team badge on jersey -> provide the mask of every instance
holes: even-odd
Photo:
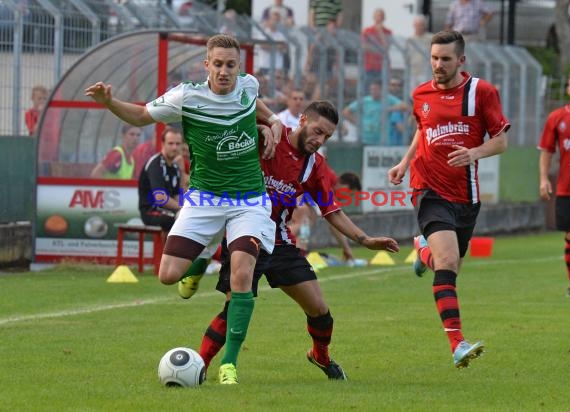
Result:
[[[243,106],[248,106],[249,104],[249,98],[244,88],[241,92],[240,99],[240,104]]]
[[[427,118],[429,114],[430,110],[430,107],[428,103],[427,102],[424,102],[423,106],[422,104],[422,114],[424,118]]]
[[[565,132],[567,128],[567,124],[563,121],[559,123],[558,128],[560,132]]]
[[[566,138],[563,142],[563,144],[564,150],[569,151],[570,151],[570,138]]]

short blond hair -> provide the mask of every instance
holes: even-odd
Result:
[[[240,54],[240,44],[238,40],[234,37],[230,35],[224,34],[219,34],[211,37],[207,42],[207,50],[208,56],[213,49],[218,47],[221,48],[235,48]]]

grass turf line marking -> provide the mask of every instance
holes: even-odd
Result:
[[[163,298],[140,300],[122,303],[110,304],[87,307],[70,310],[9,317],[5,318],[0,318],[0,326],[9,324],[46,319],[58,318],[86,314],[109,310],[128,308],[144,305],[161,304],[173,299],[169,297]],[[409,264],[392,266],[387,268],[376,268],[364,271],[357,271],[353,273],[346,273],[319,278],[319,283],[373,275],[384,273],[393,274],[410,271]],[[463,264],[466,266],[486,266],[496,264],[508,264],[525,262],[536,263],[561,259],[561,256],[550,256],[546,257],[525,259],[511,259],[476,261],[470,261]],[[220,296],[220,291],[200,293],[192,297],[193,299]],[[258,291],[270,291],[273,289],[268,286],[261,286]]]

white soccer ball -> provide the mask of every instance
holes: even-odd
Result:
[[[192,349],[183,347],[178,347],[170,350],[163,355],[158,366],[158,376],[161,383],[166,386],[197,387],[203,383],[205,379],[205,363],[198,353]]]

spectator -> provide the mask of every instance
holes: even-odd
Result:
[[[341,27],[342,23],[342,0],[310,0],[309,5],[309,26],[313,28],[323,28],[327,26],[331,20],[335,21],[337,27]]]
[[[124,124],[121,129],[122,133],[122,144],[111,149],[100,163],[96,165],[91,174],[91,178],[126,179],[130,179],[134,178],[135,162],[132,154],[139,141],[142,134],[142,129],[128,124]]]
[[[364,63],[365,75],[364,90],[369,90],[370,85],[373,80],[382,78],[382,74],[384,57],[388,52],[392,37],[392,31],[384,26],[385,14],[384,9],[378,8],[374,10],[373,19],[374,24],[363,29],[361,36],[362,46],[364,50]]]
[[[330,19],[325,30],[320,30],[309,46],[305,65],[306,83],[312,87],[312,91],[311,100],[318,100],[322,98],[328,97],[330,90],[334,89],[337,81],[338,61],[337,49],[335,44],[337,33],[337,24],[335,19]],[[320,79],[324,80],[325,90],[321,90],[320,83]]]
[[[169,126],[164,129],[161,137],[162,143],[161,151],[150,158],[145,164],[139,179],[138,190],[139,199],[138,206],[142,221],[147,225],[161,226],[165,237],[174,224],[176,213],[181,207],[178,198],[181,185],[181,171],[178,164],[175,160],[180,154],[183,141],[181,131]],[[155,198],[155,191],[158,189],[167,193],[169,198],[163,199]],[[156,200],[159,205],[151,201]]]
[[[391,110],[388,116],[388,140],[386,144],[388,146],[402,146],[410,142],[404,138],[406,131],[406,119],[403,110]]]
[[[37,124],[39,120],[40,115],[46,104],[48,96],[48,90],[45,86],[37,85],[32,88],[31,100],[32,102],[32,107],[25,112],[25,122],[29,132],[30,136],[35,134]]]
[[[481,41],[485,40],[485,33],[481,31],[491,19],[495,11],[485,4],[483,0],[454,0],[450,5],[446,17],[446,29],[461,32],[465,41]]]
[[[262,21],[265,21],[269,19],[272,12],[278,12],[280,15],[280,21],[283,26],[290,28],[295,25],[294,14],[293,10],[289,7],[283,5],[283,0],[274,0],[274,5],[264,8],[262,15]]]
[[[406,131],[406,114],[411,107],[403,102],[402,80],[396,77],[392,77],[389,82],[389,93],[388,98],[394,101],[401,100],[398,110],[391,110],[388,117],[389,126],[388,131],[388,137],[387,146],[400,146],[408,143],[407,139],[404,139]]]
[[[362,109],[359,101],[352,101],[343,111],[344,118],[352,123],[359,126],[359,131],[361,138],[361,142],[365,145],[379,145],[386,142],[387,139],[380,138],[385,131],[383,119],[384,111],[387,111],[387,119],[391,121],[392,112],[406,110],[407,105],[399,99],[391,95],[387,95],[387,102],[388,106],[386,107],[382,97],[382,82],[375,78],[370,86],[369,90],[370,94],[363,97],[362,102]],[[359,123],[358,115],[360,111],[362,116]]]
[[[401,79],[397,77],[391,77],[388,84],[389,88],[389,91],[390,95],[397,97],[399,99],[403,99],[403,94],[402,87],[403,89],[403,84]]]
[[[269,74],[273,70],[283,73],[285,68],[284,63],[284,56],[287,51],[287,39],[283,33],[277,29],[281,18],[279,12],[273,10],[270,14],[268,19],[264,21],[263,27],[264,33],[257,31],[254,32],[253,38],[268,41],[267,36],[274,42],[280,42],[277,44],[272,44],[268,43],[255,45],[257,56],[256,62],[257,64],[257,71],[265,75]],[[272,54],[274,54],[274,64],[272,67],[271,60]]]
[[[415,89],[418,85],[431,79],[430,58],[428,51],[430,48],[431,40],[433,33],[427,31],[427,18],[423,15],[416,15],[413,20],[414,35],[407,39],[406,46],[406,54],[410,67],[410,86],[411,90]]]
[[[241,31],[237,21],[238,15],[235,9],[229,9],[224,12],[219,30],[219,33],[228,34],[236,37]]]
[[[277,80],[275,83],[275,88],[272,92],[270,85],[268,76],[257,72],[255,75],[259,83],[259,92],[258,97],[274,112],[278,112],[282,110],[286,107],[287,103],[287,97],[282,91],[278,89]],[[275,78],[279,76],[283,76],[283,74],[279,72],[275,72]]]
[[[294,129],[298,126],[301,115],[305,107],[305,99],[304,92],[298,89],[294,89],[289,93],[287,101],[287,109],[282,111],[277,114],[284,126]]]
[[[154,136],[145,142],[138,145],[136,147],[133,151],[132,156],[134,160],[135,166],[133,178],[138,180],[142,170],[148,160],[157,152],[156,147],[156,140]]]

